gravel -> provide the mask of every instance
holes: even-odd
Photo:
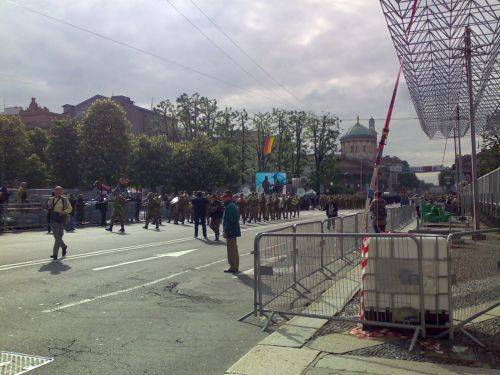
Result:
[[[438,340],[430,338],[419,339],[413,352],[408,351],[412,338],[388,337],[386,342],[376,346],[352,351],[346,354],[351,355],[415,361],[445,364],[457,364],[467,366],[484,367],[500,369],[500,317],[479,323],[467,325],[466,330],[486,345],[486,349],[479,347],[461,332],[456,332],[453,343],[447,340]],[[345,332],[357,327],[357,323],[342,322],[331,320],[315,334],[313,338],[337,332]],[[359,311],[359,292],[346,305],[336,316],[350,318],[356,318]],[[452,346],[459,347],[468,347],[478,360],[462,360],[458,357],[449,358],[447,354],[451,351]],[[440,348],[435,350],[429,347]]]

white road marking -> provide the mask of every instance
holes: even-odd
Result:
[[[174,239],[160,242],[134,245],[118,248],[98,250],[97,251],[74,255],[70,255],[64,258],[66,260],[70,260],[81,259],[95,256],[128,251],[145,248],[154,247],[165,245],[190,241],[195,239],[192,237],[186,237],[184,238]],[[50,259],[40,259],[38,260],[34,260],[4,265],[0,265],[0,272],[18,268],[40,265],[50,262]],[[305,220],[300,219],[296,220],[291,220],[271,225],[265,225],[242,229],[240,232],[257,231],[275,227],[285,226],[295,222],[305,222],[318,219],[309,219]],[[319,215],[306,215],[309,216],[321,216]],[[70,253],[71,251],[71,245],[70,247]]]
[[[67,308],[80,305],[98,300],[117,295],[125,293],[142,288],[149,286],[154,285],[185,273],[189,272],[191,270],[187,270],[172,274],[166,277],[162,278],[146,283],[129,288],[120,290],[113,292],[105,294],[100,295],[92,298],[85,299],[75,302],[63,305],[50,309],[42,311],[43,313],[47,313],[59,311]]]
[[[187,241],[192,240],[192,237],[187,237],[185,238],[175,239],[161,242],[144,244],[130,246],[119,248],[99,250],[97,251],[65,257],[66,260],[83,258],[107,254],[133,250],[151,247],[155,247],[164,245],[173,244],[179,243]],[[46,259],[42,259],[40,260],[28,261],[0,266],[0,271],[29,266],[46,263],[50,260]]]
[[[82,300],[67,304],[58,306],[54,308],[41,311],[44,313],[47,313],[59,311],[67,308],[84,304],[98,300],[128,292],[156,284],[180,275],[197,270],[202,269],[221,262],[226,261],[225,258],[190,269],[175,273],[166,277],[151,281],[140,285],[125,289],[101,295],[91,298],[84,299]],[[251,251],[240,255],[240,257],[250,255]],[[250,272],[252,270],[245,271],[244,273]]]
[[[163,254],[158,254],[152,257],[145,258],[137,260],[129,261],[116,264],[107,266],[100,267],[92,269],[93,271],[97,271],[107,269],[118,267],[126,265],[145,261],[157,259],[165,257],[178,257],[197,250],[199,249],[188,249],[190,250],[186,250],[175,252]]]

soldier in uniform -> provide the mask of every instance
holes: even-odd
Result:
[[[266,221],[268,221],[267,205],[267,199],[265,194],[263,192],[259,201],[259,222],[263,220]]]
[[[241,220],[243,224],[247,221],[248,217],[247,216],[247,202],[245,198],[243,193],[242,193],[236,202],[240,215]]]
[[[189,198],[186,192],[182,192],[179,198],[180,198],[179,205],[179,217],[178,221],[179,221],[183,224],[184,224],[189,211]]]
[[[215,241],[219,241],[220,231],[220,226],[222,219],[224,211],[224,207],[223,203],[218,196],[214,194],[211,199],[209,206],[210,228],[214,231],[215,237]]]
[[[294,219],[295,217],[299,218],[300,216],[300,200],[298,196],[296,195],[294,195],[291,201],[291,203],[293,214]]]
[[[127,201],[126,198],[119,194],[118,191],[115,191],[114,194],[115,195],[113,205],[113,210],[112,215],[110,221],[110,227],[105,229],[111,232],[113,227],[116,220],[118,220],[121,226],[120,232],[125,232],[124,226],[125,216],[125,205]]]
[[[259,206],[258,197],[256,193],[257,192],[252,192],[249,197],[248,202],[250,216],[249,214],[249,222],[253,222],[251,221],[257,222],[259,210],[258,204]]]
[[[151,222],[155,224],[156,230],[159,230],[161,201],[157,195],[150,191],[147,196],[147,205],[146,220],[145,224],[144,229],[148,229],[149,223]]]

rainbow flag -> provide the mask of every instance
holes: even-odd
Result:
[[[267,136],[269,137],[265,137],[264,144],[263,148],[262,153],[264,156],[268,155],[272,152],[272,148],[275,140],[275,137],[273,136]]]

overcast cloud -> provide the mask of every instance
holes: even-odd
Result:
[[[182,92],[197,93],[217,99],[220,104],[252,111],[266,111],[281,105],[279,97],[291,103],[295,109],[332,112],[344,120],[341,127],[345,130],[351,126],[356,116],[384,118],[397,71],[397,58],[378,2],[365,0],[235,0],[219,1],[193,0],[256,60],[300,99],[296,100],[274,83],[238,50],[187,0],[170,0],[260,82],[255,81],[212,45],[164,0],[59,0],[16,0],[21,4],[194,68],[248,90],[277,99],[273,101],[199,75],[37,15],[0,0],[0,95],[8,106],[27,106],[31,97],[36,97],[39,104],[55,112],[62,112],[61,106],[66,103],[75,104],[95,94],[128,96],[138,104],[147,107],[163,99],[174,99]],[[445,140],[428,140],[416,120],[394,120],[385,154],[396,155],[416,166],[441,164]],[[416,117],[406,85],[402,79],[393,118]],[[449,141],[444,164],[453,163],[453,143]],[[435,181],[436,175],[419,175],[423,179]],[[463,142],[463,153],[469,152],[468,139]],[[376,121],[379,131],[384,121]]]

